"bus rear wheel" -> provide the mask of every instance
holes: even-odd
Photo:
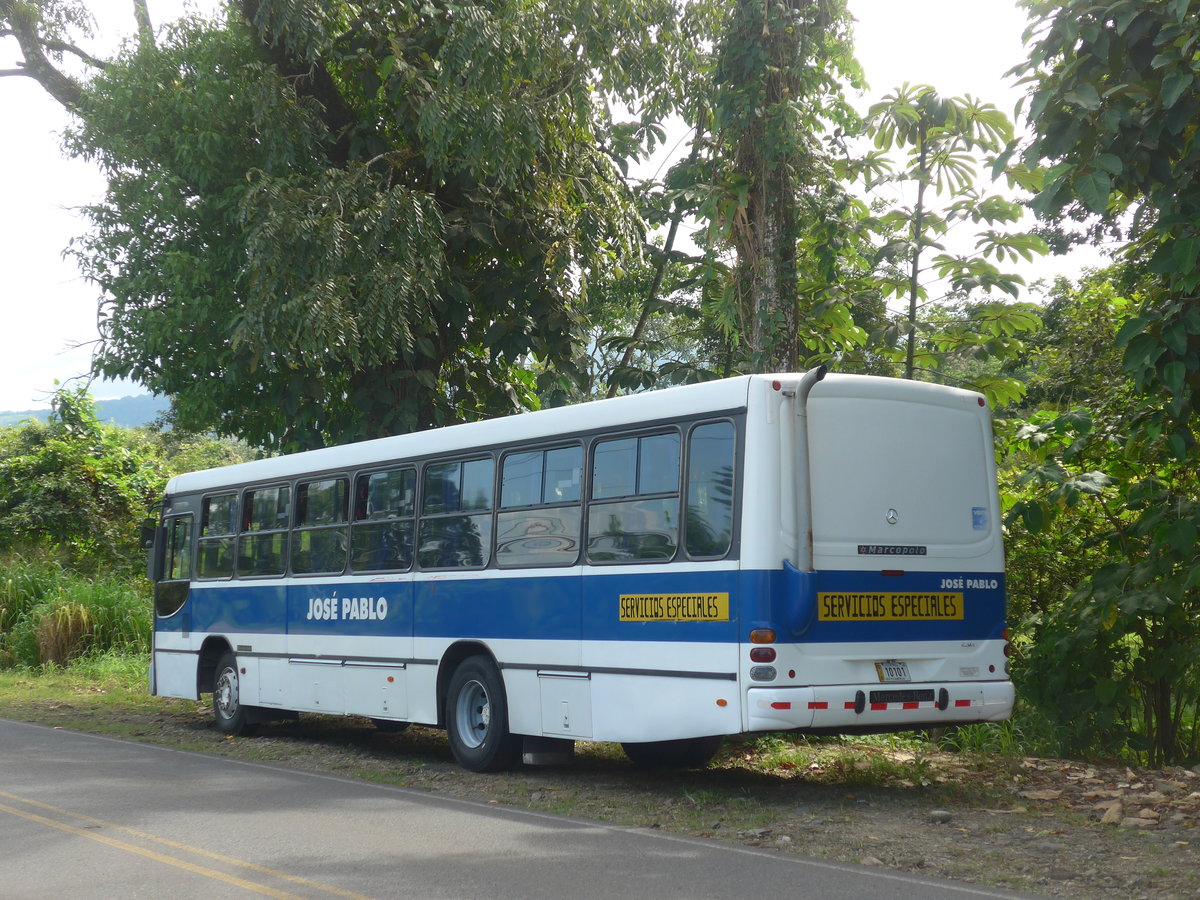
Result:
[[[697,768],[707,765],[723,744],[723,736],[710,736],[698,738],[651,742],[622,743],[622,748],[632,763],[641,768],[661,769],[668,768]]]
[[[256,725],[252,723],[249,708],[242,704],[240,693],[240,679],[236,656],[227,650],[219,659],[215,671],[212,690],[214,717],[217,729],[223,733],[234,735],[246,735],[255,731]]]
[[[494,772],[513,767],[520,755],[522,739],[509,733],[506,696],[500,675],[493,663],[486,657],[474,656],[463,661],[456,670],[450,682],[446,700],[445,717],[450,746],[455,758],[462,767],[475,772]]]

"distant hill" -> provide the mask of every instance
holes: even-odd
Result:
[[[125,427],[136,427],[151,423],[169,408],[169,402],[164,398],[153,395],[140,395],[96,402],[97,417],[103,422]],[[50,410],[28,410],[26,411],[0,411],[0,427],[18,424],[30,418],[34,418],[44,421],[48,418]]]

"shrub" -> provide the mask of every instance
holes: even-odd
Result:
[[[48,556],[29,558],[16,556],[0,561],[0,666],[62,664],[86,654],[103,654],[112,651],[129,654],[145,654],[149,650],[152,621],[148,585],[143,579],[109,575],[89,577],[70,571]]]

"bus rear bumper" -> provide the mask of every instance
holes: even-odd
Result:
[[[770,731],[804,729],[835,729],[842,727],[861,729],[902,730],[908,727],[930,727],[946,724],[1004,720],[1010,717],[1014,699],[1014,685],[1006,681],[882,685],[878,684],[759,688],[748,688],[748,731]]]

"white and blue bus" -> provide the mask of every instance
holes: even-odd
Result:
[[[211,691],[217,727],[231,734],[302,712],[364,716],[397,730],[410,723],[446,728],[456,760],[481,772],[568,755],[577,740],[620,742],[633,762],[650,765],[703,765],[727,735],[750,732],[866,733],[1002,720],[1012,712],[1013,688],[1008,676],[1002,543],[989,410],[980,394],[918,382],[826,373],[812,372],[734,378],[302,453],[177,476],[167,486],[151,562],[156,610],[150,687],[155,695],[195,699]]]

